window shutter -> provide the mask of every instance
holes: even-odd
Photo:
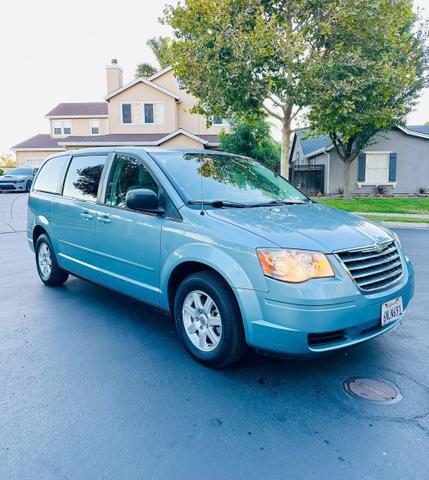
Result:
[[[396,182],[397,159],[397,153],[392,152],[391,154],[390,152],[389,167],[389,174],[388,176],[389,182]]]
[[[163,124],[164,122],[164,104],[162,103],[158,103],[154,104],[154,122],[158,124]]]
[[[359,153],[358,162],[358,182],[363,182],[365,181],[366,169],[366,155],[364,152],[360,152],[362,153]]]

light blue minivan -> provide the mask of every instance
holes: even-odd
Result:
[[[42,282],[49,286],[61,286],[71,274],[95,282],[164,310],[174,318],[180,338],[189,352],[200,361],[212,367],[223,367],[239,359],[249,346],[264,352],[299,355],[314,355],[355,345],[384,333],[400,322],[413,295],[414,281],[412,265],[402,251],[398,237],[393,232],[361,218],[312,201],[278,174],[249,158],[207,150],[170,150],[118,147],[80,150],[53,156],[45,161],[33,184],[29,200],[28,241],[35,254],[37,269]]]

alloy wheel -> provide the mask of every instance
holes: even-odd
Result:
[[[43,242],[40,246],[38,252],[38,263],[41,274],[44,280],[49,279],[52,269],[52,256],[50,248],[48,244]]]
[[[217,306],[213,299],[206,293],[200,290],[193,290],[184,299],[182,310],[182,318],[186,333],[188,337],[196,348],[202,351],[207,352],[213,351],[219,345],[222,334],[222,320]]]

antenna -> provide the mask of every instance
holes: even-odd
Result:
[[[202,175],[200,171],[200,181],[201,199],[201,210],[200,215],[205,215],[204,206],[203,188],[203,184]]]

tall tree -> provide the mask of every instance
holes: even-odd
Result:
[[[171,49],[172,41],[169,37],[165,37],[158,36],[149,39],[146,43],[151,49],[161,69],[162,68],[166,68],[172,64],[172,51]],[[135,73],[135,77],[148,77],[154,74],[158,69],[151,64],[146,62],[137,65]]]
[[[232,133],[221,132],[220,137],[220,146],[221,150],[228,152],[246,156],[253,158],[263,163],[269,167],[278,171],[280,166],[280,146],[271,138],[270,131],[270,125],[265,119],[261,119],[255,122],[233,122],[232,127]]]
[[[136,68],[135,75],[136,78],[141,77],[148,77],[154,74],[157,70],[155,67],[148,63],[140,63],[142,64],[138,64]]]
[[[292,122],[307,101],[302,80],[312,78],[314,67],[323,62],[326,44],[314,43],[314,34],[328,19],[336,0],[187,0],[181,5],[166,7],[164,21],[173,27],[175,38],[172,47],[173,55],[172,62],[175,70],[187,90],[198,98],[199,102],[194,111],[204,114],[209,118],[213,115],[246,119],[258,117],[264,111],[281,122],[282,134],[281,171],[287,178],[289,170],[288,160],[291,134],[294,130]]]
[[[426,26],[418,23],[418,18],[412,9],[412,0],[342,0],[341,5],[335,12],[335,20],[324,30],[319,31],[316,41],[320,43],[320,48],[327,44],[325,61],[316,67],[311,82],[310,112],[308,118],[313,134],[328,134],[344,165],[344,196],[350,196],[350,171],[352,163],[378,132],[387,131],[397,125],[404,124],[406,116],[417,102],[419,92],[427,83],[428,64],[427,33]]]
[[[172,52],[171,48],[172,44],[172,40],[168,37],[159,36],[151,38],[147,41],[147,45],[151,48],[153,53],[161,68],[166,68],[172,64]]]

